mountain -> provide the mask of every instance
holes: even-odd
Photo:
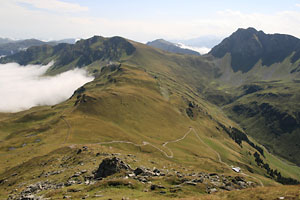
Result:
[[[203,36],[195,38],[183,40],[172,40],[172,42],[177,43],[182,43],[188,46],[197,47],[201,47],[212,48],[221,42],[222,39],[221,38],[216,36],[212,36],[208,35],[209,36]]]
[[[280,34],[266,34],[262,31],[258,31],[252,28],[246,29],[239,29],[229,37],[224,39],[220,44],[213,48],[210,55],[217,59],[215,64],[219,66],[219,76],[216,81],[223,85],[221,90],[211,91],[207,91],[207,98],[218,105],[222,106],[227,115],[237,122],[253,137],[262,144],[270,151],[287,159],[299,165],[300,161],[296,155],[300,153],[300,149],[298,145],[300,141],[299,91],[300,68],[299,51],[299,39],[292,36]]]
[[[75,39],[65,39],[56,41],[44,42],[40,40],[34,39],[19,40],[1,39],[0,37],[0,55],[11,55],[16,53],[20,51],[23,51],[30,47],[34,46],[49,45],[56,45],[60,43],[64,43],[73,44],[75,43]]]
[[[65,38],[67,39],[58,40],[54,40],[50,42],[54,42],[58,44],[61,43],[75,44],[76,43],[76,39],[72,38]]]
[[[273,64],[283,62],[286,58],[290,56],[291,63],[294,63],[299,60],[300,56],[300,39],[289,35],[279,34],[266,34],[262,31],[258,31],[252,27],[247,29],[239,29],[229,37],[223,40],[220,44],[216,46],[211,50],[210,54],[216,57],[221,58],[225,56],[228,52],[231,56],[231,65],[234,72],[240,71],[244,73],[250,71],[255,65],[260,60],[262,65],[267,67]]]
[[[55,46],[48,45],[36,46],[28,48],[26,51],[22,51],[16,54],[2,58],[1,62],[4,63],[12,62],[16,62],[22,65],[33,64],[46,64],[55,59],[54,65],[49,69],[53,73],[58,73],[72,69],[76,67],[83,67],[91,64],[96,61],[106,62],[120,60],[124,56],[129,55],[133,53],[135,49],[131,43],[124,39],[120,37],[115,37],[107,39],[99,36],[95,36],[89,39],[76,41],[76,44],[72,44],[62,43]]]
[[[157,48],[162,49],[162,50],[174,53],[182,54],[195,55],[199,55],[201,54],[197,52],[189,49],[182,48],[175,44],[162,39],[158,39],[151,42],[148,42],[147,45]]]
[[[41,196],[54,199],[69,198],[79,199],[88,197],[120,199],[124,197],[151,199],[193,198],[238,199],[256,196],[276,199],[282,192],[293,197],[298,196],[298,186],[284,186],[280,184],[298,184],[300,179],[300,168],[294,164],[298,162],[299,147],[295,146],[289,151],[287,144],[297,145],[298,130],[289,126],[299,107],[297,82],[293,78],[300,72],[288,73],[289,79],[282,81],[255,79],[246,72],[242,74],[232,70],[229,55],[219,58],[212,55],[199,56],[171,53],[120,37],[104,38],[99,35],[85,40],[80,40],[73,44],[44,45],[31,47],[26,50],[0,59],[0,63],[17,62],[23,65],[30,64],[47,64],[53,61],[54,65],[48,69],[47,74],[54,75],[78,67],[86,69],[95,79],[77,89],[71,97],[62,103],[51,106],[40,106],[16,113],[0,113],[0,198],[7,198],[9,194],[12,199],[28,195]],[[269,142],[258,136],[269,134],[274,129],[282,129],[281,137],[276,139],[284,144],[274,143],[265,147],[259,144]],[[242,104],[250,105],[253,110],[259,108],[259,113],[248,109],[232,109]],[[238,77],[243,80],[237,85],[225,77]],[[288,161],[273,155],[273,151],[278,155],[284,154]],[[288,97],[292,100],[287,105],[283,103]],[[262,131],[254,127],[259,121]],[[286,151],[280,154],[275,148]],[[282,111],[287,112],[281,117]],[[270,123],[263,127],[264,122]]]
[[[0,45],[7,43],[14,41],[8,38],[0,38]]]
[[[0,55],[11,55],[20,51],[26,50],[29,47],[34,46],[38,46],[46,44],[53,45],[57,44],[53,42],[49,43],[47,43],[39,40],[33,39],[26,39],[28,40],[11,41],[6,43],[0,44]]]

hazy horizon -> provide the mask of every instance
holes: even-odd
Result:
[[[262,30],[267,33],[278,33],[289,34],[299,38],[300,34],[300,0],[276,1],[276,2],[268,0],[264,1],[238,2],[232,0],[224,1],[204,1],[188,0],[183,2],[179,0],[170,0],[160,1],[156,0],[148,2],[135,0],[127,1],[115,0],[111,1],[73,0],[2,0],[0,10],[0,21],[2,25],[0,32],[0,37],[6,38],[21,39],[34,38],[47,41],[52,40],[58,40],[68,38],[88,38],[94,35],[100,35],[106,37],[119,36],[141,42],[150,41],[159,38],[163,38],[167,40],[184,40],[206,36],[215,36],[221,38],[226,37],[239,28],[244,28],[253,27],[258,30]]]

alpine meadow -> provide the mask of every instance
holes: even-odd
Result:
[[[189,0],[185,3],[178,1],[153,2],[116,0],[112,2],[69,0],[23,0],[5,1],[0,9],[3,27],[0,33],[0,90],[0,199],[14,200],[79,199],[205,199],[209,200],[230,199],[300,199],[300,38],[300,30],[293,25],[300,24],[300,6],[297,0],[270,4],[262,3],[259,10],[254,2],[219,2],[216,8],[211,5],[217,1],[210,2]]]

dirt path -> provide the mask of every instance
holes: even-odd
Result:
[[[175,143],[183,140],[193,131],[198,140],[209,148],[216,154],[218,158],[218,162],[219,162],[224,165],[231,170],[232,170],[232,167],[226,163],[222,161],[222,159],[219,153],[203,141],[195,130],[194,128],[190,127],[188,131],[180,138],[175,140],[168,141],[163,143],[162,147],[166,148],[169,152],[171,154],[169,154],[160,148],[146,141],[143,141],[142,144],[138,144],[128,141],[119,141],[101,142],[95,144],[110,144],[119,143],[130,144],[135,146],[140,147],[148,145],[151,146],[156,149],[162,153],[168,158],[173,158],[174,156],[174,155],[173,151],[169,148],[166,146],[170,143]],[[239,173],[245,176],[250,177],[258,181],[263,188],[264,186],[264,185],[261,180],[257,178],[250,175],[243,173]]]
[[[68,128],[67,134],[62,144],[65,144],[67,141],[71,133],[71,126],[68,121],[63,117],[65,116],[60,116],[60,117],[66,124]]]
[[[175,156],[174,155],[173,151],[169,148],[166,146],[170,143],[174,143],[179,142],[183,140],[192,132],[194,132],[195,135],[199,141],[209,148],[216,154],[218,158],[218,162],[219,162],[224,165],[229,169],[232,170],[232,167],[226,163],[222,161],[222,159],[219,153],[203,141],[195,130],[194,128],[190,127],[188,131],[180,138],[175,140],[167,141],[162,144],[162,148],[163,147],[168,150],[170,154],[167,153],[167,152],[151,143],[146,141],[143,141],[142,144],[138,144],[128,141],[117,141],[103,142],[95,143],[100,145],[105,144],[113,144],[118,143],[129,144],[133,145],[137,147],[140,147],[148,145],[158,150],[159,151],[168,158],[172,158],[171,159]],[[71,133],[71,126],[67,120],[65,119],[63,115],[62,114],[61,118],[66,124],[68,128],[68,131],[63,143],[64,144],[66,143]],[[250,177],[258,181],[263,188],[264,186],[264,185],[261,180],[257,178],[247,174],[241,172],[240,174],[241,174],[245,176]]]

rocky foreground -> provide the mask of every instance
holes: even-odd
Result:
[[[73,170],[73,174],[68,173],[73,167],[66,163],[66,160],[75,159],[71,157],[75,157],[85,155],[91,155],[87,146],[73,151],[72,156],[65,156],[60,160],[65,161],[59,164],[59,170],[43,171],[33,180],[40,180],[27,185],[26,182],[19,186],[20,189],[14,189],[9,195],[7,199],[24,200],[52,199],[48,194],[52,192],[66,190],[60,198],[67,199],[85,199],[107,197],[103,195],[96,193],[91,196],[89,191],[96,187],[124,187],[130,189],[138,189],[144,192],[155,192],[161,195],[170,194],[175,194],[184,191],[186,187],[194,188],[200,192],[210,194],[220,191],[230,191],[256,187],[258,184],[247,180],[241,176],[230,176],[216,173],[194,172],[179,171],[173,168],[170,169],[166,168],[160,169],[155,167],[151,167],[140,166],[133,168],[120,157],[126,158],[126,160],[137,160],[136,156],[131,154],[126,155],[102,153],[96,153],[94,156],[99,159],[100,165],[92,170],[89,168],[84,170],[85,163],[81,161],[76,162],[82,169],[78,171]],[[10,184],[10,178],[0,180],[0,185]],[[56,179],[55,176],[63,176],[63,179]],[[12,177],[17,176],[16,172]],[[166,184],[166,182],[171,182],[171,184]],[[137,186],[142,184],[142,187]]]

